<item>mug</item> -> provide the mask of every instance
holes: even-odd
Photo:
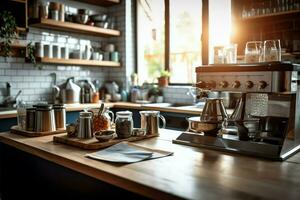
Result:
[[[61,46],[61,53],[60,51],[61,55],[61,58],[64,59],[69,59],[69,50],[67,46],[63,46],[62,48]]]
[[[44,57],[44,48],[43,50],[44,47],[42,43],[40,42],[36,42],[35,45],[35,56],[38,57]]]
[[[105,61],[109,61],[110,59],[110,53],[108,52],[104,52],[103,55],[103,60]]]
[[[108,52],[114,52],[115,50],[115,45],[113,44],[107,44],[104,48],[105,51]]]
[[[92,60],[99,60],[100,59],[100,55],[99,52],[93,52],[92,55]]]
[[[166,121],[165,118],[161,115],[159,111],[140,111],[141,119],[141,129],[143,129],[146,131],[146,135],[159,135],[159,119],[161,119],[163,123],[162,129],[163,127],[164,129],[166,125]]]
[[[61,55],[60,50],[60,46],[57,44],[53,44],[53,50],[52,55],[53,53],[53,58],[62,58],[60,57]]]
[[[111,52],[110,55],[110,60],[113,61],[118,62],[119,60],[119,56],[118,52],[114,51],[116,52]]]
[[[51,58],[53,58],[52,49],[52,45],[50,44],[44,44],[44,57]]]

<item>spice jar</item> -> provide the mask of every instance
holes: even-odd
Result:
[[[102,131],[106,130],[111,129],[112,122],[114,121],[114,114],[113,112],[108,109],[110,108],[105,108],[105,110],[101,113],[97,112],[93,112],[93,131],[95,132]]]
[[[119,139],[120,138],[128,138],[131,136],[133,129],[133,125],[132,112],[128,111],[120,111],[116,113],[116,119],[115,123],[116,129],[116,133]]]

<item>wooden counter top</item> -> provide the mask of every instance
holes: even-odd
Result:
[[[49,136],[34,138],[30,138],[8,133],[0,133],[0,141],[6,144],[34,155],[74,170],[97,179],[150,198],[163,199],[178,199],[182,198],[187,199],[299,199],[300,193],[300,155],[299,153],[284,162],[276,162],[233,154],[223,153],[223,152],[172,144],[171,140],[178,136],[180,132],[163,129],[160,137],[137,142],[139,144],[147,147],[165,150],[174,152],[173,156],[151,160],[125,165],[115,165],[86,158],[84,155],[90,152],[60,144],[56,144],[52,142],[53,136]]]

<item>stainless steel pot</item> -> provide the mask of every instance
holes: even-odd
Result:
[[[187,119],[189,124],[188,131],[190,131],[198,133],[203,133],[206,135],[216,136],[217,135],[219,130],[220,130],[222,126],[222,122],[220,122],[214,121],[216,122],[203,121],[199,118],[201,117],[191,117]]]
[[[51,105],[44,104],[40,104],[35,106],[36,108],[36,131],[39,132],[47,132],[54,131],[56,130],[54,112]]]

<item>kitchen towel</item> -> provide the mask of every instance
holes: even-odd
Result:
[[[121,142],[103,150],[88,154],[86,154],[87,157],[99,160],[117,163],[130,163],[139,162],[145,160],[153,159],[168,156],[173,154],[173,152],[151,149],[127,142]]]

